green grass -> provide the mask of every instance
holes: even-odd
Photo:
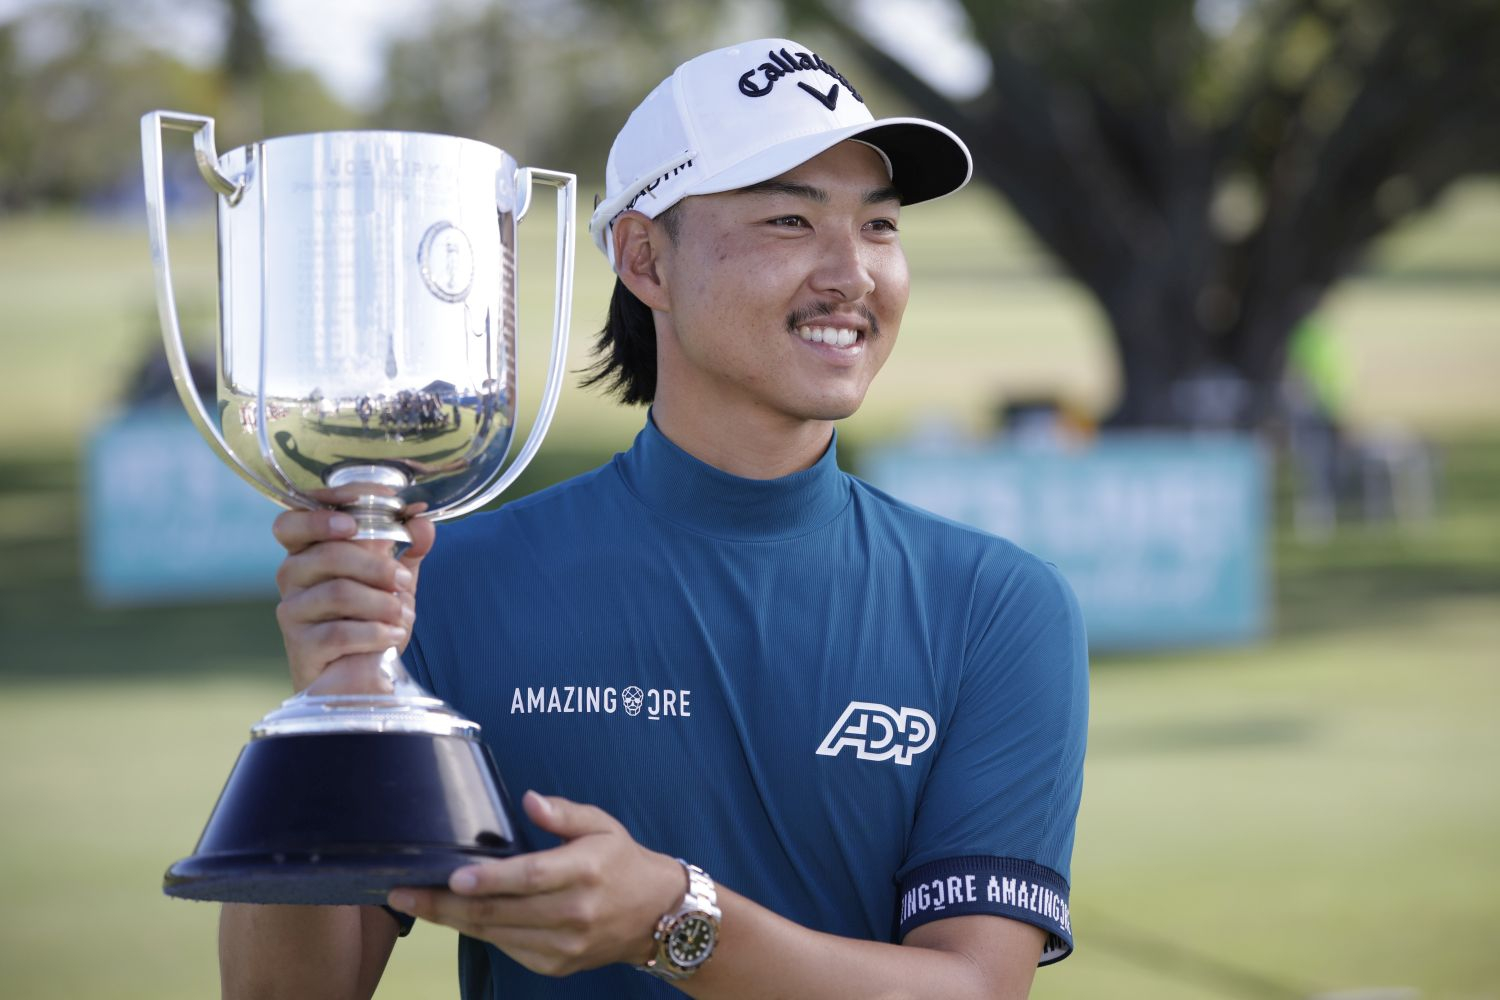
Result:
[[[1500,436],[1448,443],[1443,516],[1414,533],[1367,526],[1344,529],[1327,545],[1306,548],[1283,534],[1277,549],[1278,638],[1249,648],[1097,660],[1087,785],[1075,859],[1077,956],[1038,975],[1037,1000],[1099,998],[1298,997],[1361,986],[1411,986],[1425,998],[1495,998],[1500,961],[1491,944],[1500,927],[1500,796],[1492,771],[1500,755],[1500,669],[1500,507]],[[0,679],[0,871],[12,920],[0,941],[0,965],[15,997],[200,997],[214,991],[214,909],[159,896],[161,870],[190,849],[250,724],[285,694],[270,602],[107,612],[90,609],[79,586],[71,466],[12,462],[0,468],[9,503],[54,515],[53,531],[0,541],[6,657]],[[427,926],[401,945],[380,995],[395,998],[451,995],[453,936]],[[73,957],[79,940],[90,941],[90,962]]]
[[[1367,624],[1243,651],[1186,657],[1169,663],[1104,663],[1096,670],[1093,744],[1075,875],[1080,934],[1099,917],[1098,951],[1041,996],[1161,996],[1173,980],[1198,996],[1306,996],[1316,991],[1383,986],[1421,987],[1424,996],[1477,996],[1500,982],[1500,963],[1489,945],[1500,922],[1500,863],[1493,849],[1500,809],[1491,772],[1500,744],[1492,719],[1500,687],[1492,656],[1499,635],[1492,593],[1429,607],[1419,623]],[[1205,962],[1283,985],[1281,991],[1231,991],[1229,977],[1206,975]],[[1147,958],[1157,953],[1181,959],[1176,977]],[[1097,974],[1100,989],[1079,988]]]
[[[1037,1000],[1301,997],[1362,987],[1413,987],[1424,1000],[1500,999],[1500,781],[1500,658],[1500,336],[1500,185],[1460,187],[1437,216],[1398,233],[1327,305],[1332,327],[1356,363],[1350,410],[1363,427],[1395,420],[1438,442],[1441,460],[1440,514],[1427,525],[1344,525],[1326,545],[1301,545],[1281,529],[1275,551],[1276,636],[1250,647],[1096,660],[1091,747],[1074,870],[1078,954],[1038,976]],[[285,693],[284,667],[269,600],[125,610],[92,607],[81,584],[78,448],[141,356],[159,350],[142,225],[55,218],[0,218],[0,300],[6,303],[7,392],[0,400],[0,870],[6,916],[0,942],[1,993],[26,1000],[82,996],[188,998],[216,992],[213,907],[164,899],[158,890],[164,866],[188,853],[250,725]],[[1112,390],[1113,367],[1096,310],[979,191],[908,213],[902,229],[914,264],[914,296],[902,343],[865,411],[845,429],[851,452],[926,419],[982,428],[998,394],[1047,389],[1101,407]],[[641,416],[571,390],[527,487],[581,470],[628,441]],[[427,926],[401,945],[379,995],[390,998],[455,996],[452,935]],[[187,225],[176,248],[190,321],[200,333],[213,307],[207,229]],[[551,261],[545,224],[527,236],[523,300],[543,316]],[[578,315],[584,335],[601,311],[608,281],[594,251],[580,248]]]
[[[1403,615],[1310,629],[1253,648],[1152,658],[1107,659],[1095,664],[1089,769],[1074,872],[1078,955],[1040,974],[1037,998],[1290,997],[1355,986],[1414,986],[1426,997],[1477,998],[1500,981],[1500,961],[1491,944],[1500,925],[1500,800],[1492,774],[1500,753],[1497,594],[1493,577],[1487,587],[1466,595],[1439,594]],[[273,652],[242,648],[242,636],[198,629],[195,655],[183,653],[176,677],[139,676],[132,661],[150,660],[164,636],[141,627],[87,678],[51,679],[43,668],[0,685],[0,800],[10,804],[0,834],[0,872],[13,922],[0,941],[0,962],[15,997],[195,997],[212,992],[214,908],[164,899],[157,890],[164,865],[188,852],[250,723],[282,696],[281,666]],[[451,934],[424,927],[400,949],[383,997],[444,995],[452,981]],[[77,942],[90,941],[90,961],[76,961]],[[267,640],[270,609],[262,607],[256,617]],[[1298,586],[1317,586],[1318,573],[1306,571]],[[182,611],[184,624],[211,613]],[[1495,554],[1494,525],[1482,544]]]

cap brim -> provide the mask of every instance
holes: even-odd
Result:
[[[882,151],[892,167],[892,183],[900,193],[902,204],[912,204],[944,196],[962,188],[972,176],[972,161],[967,147],[953,132],[936,123],[914,118],[887,118],[797,137],[767,148],[715,175],[693,185],[690,195],[721,193],[769,180],[798,166],[847,139],[858,139]]]
[[[972,161],[967,147],[957,135],[941,125],[921,119],[900,117],[875,120],[796,137],[769,147],[712,176],[701,178],[673,199],[726,192],[770,180],[798,166],[843,141],[855,138],[879,149],[891,165],[892,183],[900,194],[902,204],[913,204],[944,196],[962,188],[972,176]],[[609,225],[633,193],[627,190],[597,206],[588,226],[594,242],[614,266]]]

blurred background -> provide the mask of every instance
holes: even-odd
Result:
[[[141,197],[139,116],[158,107],[216,116],[220,151],[278,134],[363,127],[455,133],[498,144],[526,164],[576,172],[589,205],[613,134],[637,100],[685,57],[749,37],[790,34],[841,68],[880,115],[915,112],[951,125],[975,152],[976,181],[963,193],[902,215],[914,286],[901,343],[861,413],[840,429],[846,464],[889,490],[1016,538],[1059,564],[1077,586],[1092,628],[1094,699],[1087,781],[1073,870],[1076,955],[1038,974],[1036,998],[1500,998],[1500,147],[1500,5],[1491,0],[758,0],[449,0],[434,4],[333,0],[0,0],[0,316],[7,384],[0,400],[0,987],[6,997],[200,997],[216,993],[214,907],[162,898],[161,871],[190,850],[249,728],[287,692],[271,587],[273,508],[223,470],[187,425],[163,360]],[[174,277],[188,342],[212,370],[216,301],[213,204],[182,136],[168,138]],[[546,445],[511,497],[593,466],[627,445],[645,416],[571,385]],[[552,284],[550,198],[522,225],[523,412],[541,380]],[[456,997],[452,934],[425,926],[399,947],[380,997]],[[611,287],[606,265],[586,244],[579,252],[572,369],[583,369]]]

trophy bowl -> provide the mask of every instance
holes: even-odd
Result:
[[[217,154],[211,117],[156,110],[141,119],[147,212],[164,345],[182,404],[210,447],[249,484],[285,508],[317,508],[333,487],[358,526],[354,539],[400,548],[411,541],[403,520],[413,508],[434,521],[462,516],[497,498],[531,461],[550,424],[564,380],[573,273],[576,185],[573,175],[518,165],[511,154],[482,142],[445,135],[379,131],[328,132],[273,138]],[[322,904],[380,903],[391,887],[441,885],[455,868],[479,858],[508,856],[524,849],[513,809],[477,725],[419,687],[390,648],[360,694],[297,693],[255,725],[192,855],[169,867],[163,887],[168,895],[201,900]],[[219,306],[216,407],[207,406],[192,384],[177,314],[167,243],[162,137],[164,130],[191,132],[200,174],[217,195]],[[536,419],[521,451],[507,464],[516,420],[517,290],[516,231],[538,182],[557,188],[557,261],[551,357]]]

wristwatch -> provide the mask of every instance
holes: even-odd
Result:
[[[717,942],[721,912],[717,905],[715,883],[703,870],[678,858],[688,876],[689,885],[682,902],[676,910],[664,914],[656,926],[653,937],[656,946],[655,955],[638,969],[670,982],[688,979],[710,958]]]

